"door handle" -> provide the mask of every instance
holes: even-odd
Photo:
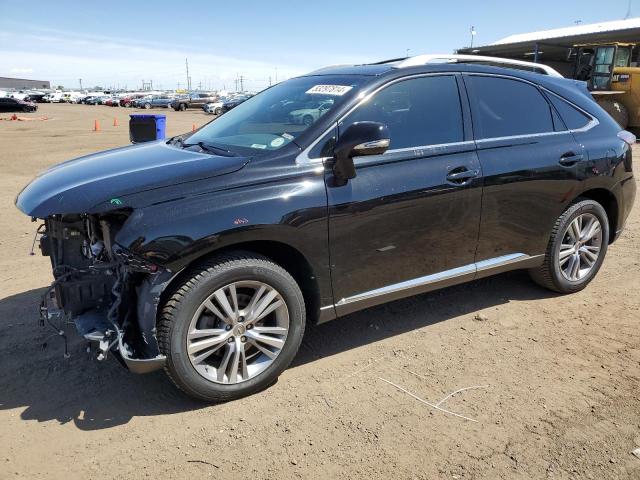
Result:
[[[572,166],[574,165],[583,159],[583,155],[581,154],[576,154],[572,152],[569,152],[562,155],[559,161],[560,165],[565,166]]]
[[[478,176],[480,170],[469,170],[465,167],[458,167],[453,169],[448,173],[446,177],[447,181],[457,184],[462,184],[469,180]]]

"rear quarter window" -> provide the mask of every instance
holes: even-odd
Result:
[[[471,75],[464,80],[469,83],[472,96],[473,116],[476,138],[481,139],[555,132],[551,107],[540,91],[533,85],[516,80],[498,77]]]
[[[573,130],[579,129],[585,127],[591,120],[591,118],[567,102],[553,94],[549,94],[549,99],[560,116],[568,129]]]

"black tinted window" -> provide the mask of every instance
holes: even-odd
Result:
[[[476,133],[476,138],[490,138],[550,132],[554,131],[550,106],[538,89],[529,84],[515,80],[484,76],[471,76],[467,78],[471,85],[474,99],[474,122]]]
[[[358,121],[374,121],[386,124],[389,128],[391,143],[389,148],[393,149],[458,142],[463,141],[463,125],[459,94],[455,77],[451,76],[429,76],[402,81],[384,88],[365,103],[357,108],[339,127],[342,132],[351,124]]]
[[[549,97],[553,105],[559,114],[567,128],[572,130],[581,128],[587,125],[590,120],[588,116],[584,114],[568,103],[556,96],[550,94]]]

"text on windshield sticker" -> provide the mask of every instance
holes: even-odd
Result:
[[[353,88],[351,86],[335,85],[316,85],[305,92],[308,94],[317,94],[332,95],[341,96],[345,94]]]

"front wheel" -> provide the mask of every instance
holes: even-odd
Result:
[[[181,111],[185,111],[187,108],[186,104],[183,103],[179,105],[179,110]]]
[[[607,214],[600,204],[592,200],[584,199],[573,204],[559,217],[554,226],[545,256],[543,265],[535,269],[530,270],[531,277],[535,282],[548,289],[561,293],[572,293],[584,289],[595,276],[603,263],[607,251],[609,235],[609,226]]]
[[[145,103],[144,106],[145,109],[149,109],[151,108],[151,104],[149,103]]]
[[[182,283],[173,292],[164,305],[158,324],[158,338],[162,353],[167,356],[166,371],[177,386],[191,396],[208,401],[228,401],[254,393],[272,384],[293,359],[300,345],[305,327],[305,304],[300,288],[288,272],[265,257],[248,252],[223,255],[204,262],[186,274]]]

